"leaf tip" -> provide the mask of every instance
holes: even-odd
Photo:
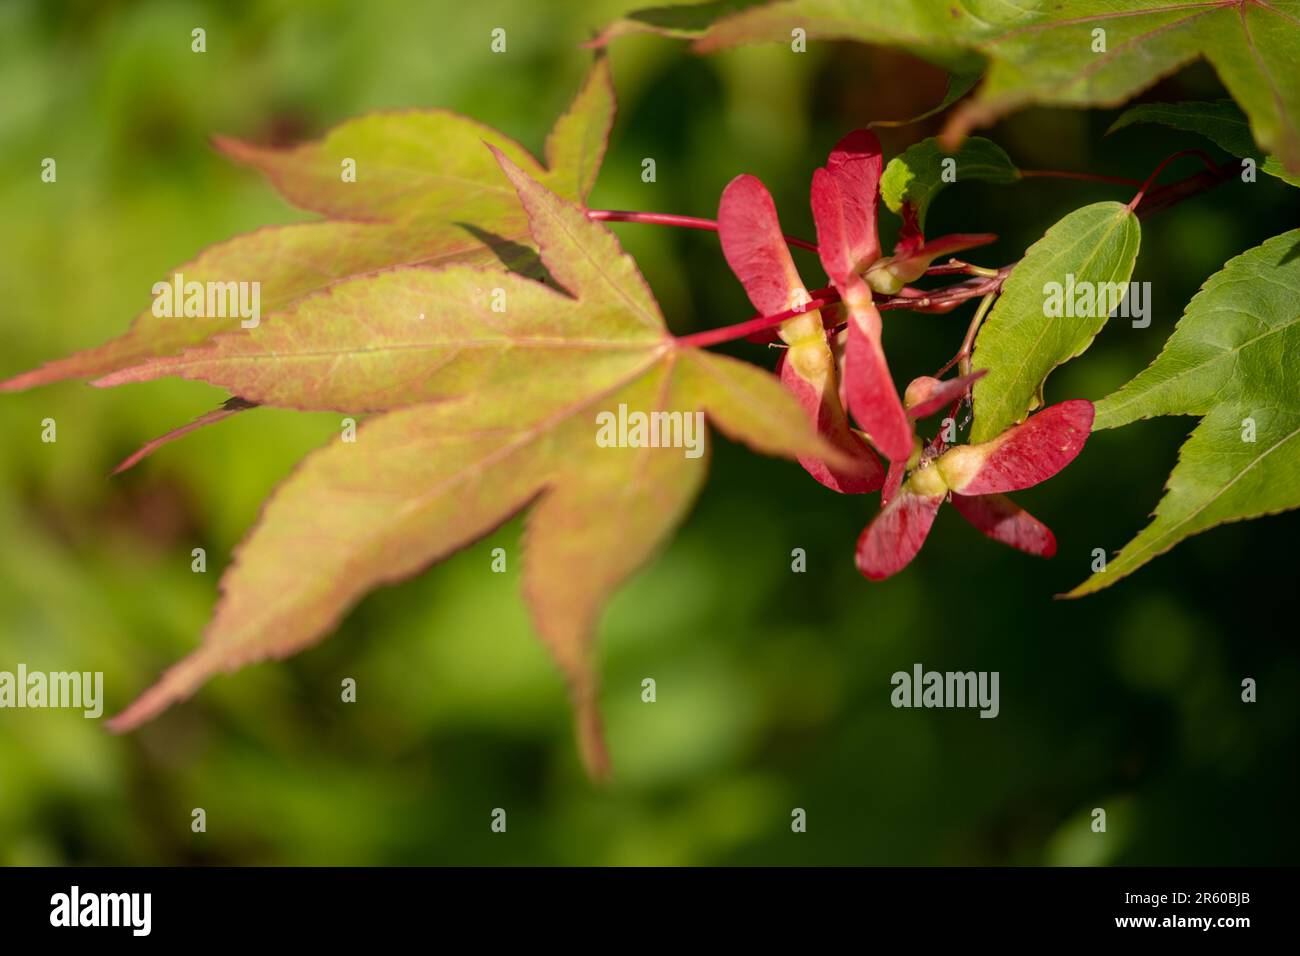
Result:
[[[234,137],[218,134],[214,134],[209,137],[209,143],[218,153],[235,162],[247,165],[255,165],[258,155],[264,152],[263,148]]]
[[[106,721],[105,725],[112,733],[125,733],[154,718],[174,704],[189,698],[220,666],[217,655],[210,645],[204,644],[172,666],[123,710]]]

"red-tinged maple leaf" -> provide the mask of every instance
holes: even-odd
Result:
[[[680,344],[669,332],[643,277],[609,231],[494,148],[495,158],[518,197],[546,270],[564,291],[506,271],[475,266],[407,267],[341,282],[248,330],[102,378],[103,386],[178,375],[220,385],[252,400],[294,408],[375,411],[350,442],[339,440],[313,454],[276,490],[221,580],[221,597],[201,645],[109,723],[114,730],[129,730],[191,694],[212,675],[267,658],[282,658],[322,639],[358,599],[373,588],[410,577],[525,511],[523,590],[537,628],[566,678],[574,704],[582,757],[594,776],[607,772],[591,638],[606,596],[663,544],[698,492],[707,469],[703,426],[695,450],[632,438],[605,448],[599,426],[603,412],[662,416],[665,423],[709,420],[722,432],[766,453],[836,460],[838,453],[810,430],[798,405],[771,375],[749,364]]]
[[[874,491],[880,487],[885,470],[861,437],[851,428],[840,400],[837,364],[830,348],[822,316],[815,310],[792,318],[779,325],[778,334],[788,347],[778,364],[779,379],[794,395],[818,433],[844,454],[843,463],[831,463],[817,457],[802,456],[799,463],[819,482],[836,491],[853,494]],[[718,214],[718,232],[725,258],[741,282],[753,305],[763,314],[773,315],[806,305],[811,300],[792,259],[770,193],[756,177],[742,174],[730,182],[721,195]]]
[[[1094,415],[1093,404],[1085,400],[1071,400],[1051,406],[988,442],[954,447],[931,460],[922,460],[859,538],[856,559],[859,570],[872,581],[887,578],[906,566],[920,549],[945,498],[950,496],[959,513],[988,537],[1037,556],[1051,557],[1057,546],[1050,530],[1006,497],[1004,493],[1031,487],[1055,475],[1079,454],[1090,432]]]
[[[481,143],[492,143],[532,176],[567,199],[585,200],[599,171],[616,108],[608,61],[599,56],[569,110],[555,124],[545,142],[545,167],[522,146],[492,128],[443,109],[378,112],[342,122],[317,141],[285,149],[259,147],[221,136],[213,141],[223,153],[262,172],[285,198],[298,207],[329,217],[324,220],[266,227],[213,245],[163,278],[182,275],[187,283],[258,283],[261,314],[284,309],[341,280],[401,266],[462,264],[499,265],[536,277],[541,276],[522,207]],[[147,308],[123,336],[0,382],[0,390],[15,391],[66,379],[102,376],[205,343],[217,335],[240,332],[242,318],[225,314],[178,317],[159,315]],[[342,161],[355,163],[354,182],[341,177]]]

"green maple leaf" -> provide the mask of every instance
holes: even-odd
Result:
[[[598,172],[614,113],[614,97],[607,59],[599,57],[569,111],[555,125],[546,141],[547,168],[541,165],[520,145],[487,126],[445,110],[412,110],[373,114],[346,121],[318,141],[283,150],[261,148],[219,137],[216,142],[225,153],[262,171],[290,203],[330,218],[326,220],[263,228],[214,245],[175,270],[188,282],[259,282],[262,313],[283,309],[339,280],[401,265],[504,262],[506,267],[536,274],[536,252],[528,246],[527,222],[521,206],[482,143],[491,143],[533,176],[567,198],[584,200]],[[239,329],[239,317],[159,317],[147,308],[124,336],[1,382],[0,389],[14,391],[69,378],[99,376],[206,342],[215,335]],[[356,181],[344,181],[342,162],[356,161]]]
[[[1295,64],[1300,56],[1300,0],[1190,0],[1181,4],[1162,0],[1029,0],[1013,4],[998,0],[779,0],[734,12],[714,10],[711,19],[696,9],[665,32],[665,12],[641,20],[636,13],[621,21],[618,32],[636,28],[695,37],[697,49],[707,51],[752,42],[790,42],[792,29],[804,29],[808,36],[902,47],[951,69],[969,72],[971,58],[987,62],[986,76],[975,98],[958,106],[944,135],[951,146],[974,127],[988,124],[1011,110],[1032,104],[1087,107],[1118,105],[1155,83],[1158,79],[1202,56],[1212,64],[1226,88],[1247,113],[1255,141],[1293,173],[1300,173],[1300,84],[1294,82]],[[1104,31],[1104,50],[1094,31]]]
[[[669,332],[645,281],[609,231],[539,183],[501,150],[492,150],[517,194],[545,268],[563,291],[505,271],[477,266],[407,267],[342,282],[266,320],[255,330],[223,336],[173,358],[155,359],[100,381],[106,385],[178,374],[228,387],[242,397],[297,408],[382,411],[362,424],[353,443],[341,439],[312,455],[276,490],[221,582],[221,597],[202,645],[111,722],[116,730],[131,728],[193,692],[211,675],[255,661],[286,656],[323,638],[353,603],[374,587],[409,577],[528,509],[524,545],[524,593],[535,623],[569,684],[585,763],[597,776],[606,770],[591,637],[607,595],[661,545],[683,516],[704,481],[708,461],[677,447],[603,447],[597,442],[599,414],[618,410],[676,415],[685,427],[700,410],[722,431],[765,453],[836,455],[811,432],[798,405],[771,375],[748,364],[681,345]]]
[[[967,48],[966,39],[984,30],[990,23],[1008,19],[1008,12],[989,3],[985,22],[967,8],[983,6],[983,0],[941,3],[912,0],[783,0],[765,3],[758,0],[716,2],[655,6],[630,12],[605,29],[596,42],[601,44],[628,33],[651,32],[675,38],[693,40],[698,50],[705,52],[746,43],[765,42],[791,42],[793,29],[803,29],[810,38],[856,39],[880,45],[901,46],[949,70],[958,78],[953,82],[958,88],[980,73],[981,59]]]
[[[692,3],[666,4],[642,8],[628,13],[606,26],[591,45],[603,45],[620,36],[646,32],[650,32],[679,39],[694,39],[706,32],[711,25],[723,17],[761,5],[762,0],[702,0]]]
[[[961,65],[953,69],[949,74],[946,90],[943,99],[933,107],[915,116],[897,120],[877,120],[867,123],[868,127],[896,128],[913,124],[929,118],[942,112],[973,89],[983,76],[983,64],[973,63],[969,65]]]
[[[974,385],[971,442],[990,441],[1043,403],[1043,383],[1054,368],[1085,351],[1109,318],[1110,308],[1096,307],[1068,309],[1071,283],[1075,288],[1114,289],[1121,297],[1130,278],[1140,244],[1140,225],[1131,208],[1109,200],[1075,210],[1053,225],[1026,253],[1007,278],[1000,295],[976,337],[972,367],[989,371]],[[1049,314],[1048,304],[1055,287],[1062,291],[1061,315]]]
[[[978,42],[978,50],[990,59],[990,67],[976,99],[953,117],[956,132],[989,122],[1013,108],[1032,103],[1079,106],[1114,106],[1126,101],[1167,74],[1203,55],[1212,65],[1226,89],[1248,114],[1255,141],[1295,172],[1300,172],[1300,85],[1293,80],[1300,47],[1300,0],[1205,0],[1172,5],[1165,0],[1068,0],[1044,4]],[[1105,51],[1094,52],[1093,44],[1096,30],[1105,30]]]
[[[1007,184],[1017,181],[1021,174],[1001,147],[983,137],[971,137],[952,153],[944,152],[936,138],[928,138],[914,144],[890,160],[885,169],[879,185],[881,197],[892,212],[899,213],[905,203],[910,203],[916,212],[918,226],[923,228],[929,205],[943,188],[955,182],[976,180]],[[945,160],[952,161],[953,178],[945,177]]]
[[[1155,103],[1138,104],[1126,110],[1109,128],[1107,135],[1129,126],[1148,123],[1160,124],[1176,129],[1196,133],[1208,139],[1225,151],[1240,158],[1253,159],[1261,170],[1292,185],[1300,186],[1300,175],[1289,174],[1276,157],[1262,153],[1256,146],[1250,132],[1247,118],[1232,100],[1223,99],[1209,102]]]
[[[1075,597],[1107,587],[1190,536],[1222,523],[1271,514],[1300,506],[1300,392],[1295,388],[1300,352],[1300,229],[1275,237],[1233,259],[1207,281],[1187,307],[1175,331],[1154,363],[1123,387],[1097,404],[1096,428],[1111,428],[1158,415],[1204,416],[1182,448],[1152,522],[1108,564],[1068,594]]]

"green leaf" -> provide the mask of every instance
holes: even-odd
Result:
[[[727,16],[760,7],[764,0],[705,0],[705,2],[649,7],[631,12],[607,25],[589,45],[601,48],[620,36],[642,33],[652,33],[676,39],[695,40],[703,36],[713,24]],[[957,50],[948,56],[926,56],[932,51],[921,49],[912,51],[921,57],[933,59],[950,70],[948,86],[943,100],[930,110],[906,119],[873,121],[867,126],[895,128],[914,124],[942,112],[971,90],[981,79],[984,67],[979,58]],[[783,39],[789,43],[793,38],[787,30]]]
[[[1177,327],[1155,362],[1121,389],[1097,404],[1096,428],[1108,428],[1159,415],[1204,415],[1183,447],[1152,521],[1101,572],[1097,572],[1068,595],[1077,597],[1109,586],[1186,538],[1219,524],[1300,507],[1300,391],[1294,386],[1300,373],[1300,229],[1273,238],[1233,259],[1207,281],[1188,306]]]
[[[669,37],[692,40],[701,53],[746,43],[767,42],[791,43],[794,29],[804,30],[808,38],[855,39],[879,45],[899,46],[962,77],[977,77],[983,69],[983,59],[968,49],[966,38],[983,29],[986,22],[966,9],[972,3],[928,4],[907,0],[784,0],[764,3],[753,0],[725,0],[721,2],[650,7],[629,13],[606,28],[593,44],[601,45],[620,35],[639,32],[652,32]],[[1007,18],[1006,6],[987,0],[975,0],[981,14],[991,22]]]
[[[767,453],[837,455],[810,430],[797,403],[771,375],[741,361],[682,346],[668,333],[658,306],[635,265],[605,226],[588,220],[582,208],[550,192],[498,150],[497,159],[521,201],[546,268],[566,293],[501,271],[401,269],[329,291],[235,342],[262,342],[262,361],[239,358],[227,367],[249,389],[280,377],[296,380],[297,396],[334,395],[310,407],[335,407],[356,397],[346,380],[353,376],[376,378],[362,404],[378,405],[374,395],[433,398],[420,379],[431,377],[438,401],[382,412],[362,425],[354,442],[340,440],[313,455],[277,490],[222,580],[221,598],[202,645],[113,721],[114,729],[129,729],[194,692],[209,676],[260,660],[283,657],[320,640],[361,596],[380,585],[410,577],[528,508],[524,547],[524,592],[537,628],[565,676],[573,699],[584,760],[595,775],[606,770],[591,637],[608,594],[662,545],[698,493],[707,470],[702,412],[723,432]],[[599,441],[602,412],[617,416],[622,405],[628,415],[668,413],[683,440],[698,419],[700,445],[608,447]],[[475,284],[503,283],[515,297],[501,313],[455,301]],[[427,340],[389,349],[395,329],[413,329],[423,322]],[[320,361],[321,344],[341,341],[352,349]],[[424,320],[411,315],[420,300],[431,304]],[[357,346],[369,338],[377,343],[372,356]],[[278,357],[268,348],[295,347],[299,350]],[[221,368],[221,339],[210,362]]]
[[[1300,176],[1290,174],[1274,156],[1264,154],[1256,146],[1251,136],[1246,117],[1232,100],[1225,99],[1207,102],[1155,103],[1140,104],[1126,110],[1111,126],[1106,135],[1135,124],[1154,123],[1198,134],[1208,139],[1225,151],[1240,158],[1253,159],[1261,170],[1294,185],[1300,186]]]
[[[934,107],[916,116],[901,120],[879,120],[868,123],[868,127],[896,128],[914,124],[942,112],[974,88],[983,75],[983,65],[977,65],[950,73],[944,98]]]
[[[1294,81],[1295,65],[1300,57],[1300,0],[1201,0],[1176,4],[1166,0],[1053,0],[954,0],[924,4],[913,0],[780,0],[721,16],[696,38],[696,48],[706,51],[752,42],[789,42],[793,28],[805,29],[809,38],[844,39],[901,47],[940,64],[988,62],[986,77],[975,98],[961,103],[950,119],[944,137],[953,146],[975,126],[987,125],[1012,110],[1032,104],[1085,107],[1118,105],[1201,56],[1209,60],[1232,96],[1246,110],[1255,141],[1293,173],[1300,173],[1300,84]]]
[[[1112,106],[1124,102],[1166,75],[1204,55],[1226,88],[1248,115],[1255,140],[1266,151],[1277,154],[1287,168],[1300,173],[1300,85],[1293,80],[1300,53],[1300,0],[1220,0],[1172,4],[1165,0],[1112,0],[1102,5],[1093,0],[1040,3],[1015,26],[979,43],[979,50],[990,59],[990,70],[975,102],[952,118],[953,134],[990,122],[1009,110],[1031,103],[1080,106]],[[1096,30],[1104,30],[1105,51],[1093,52]]]
[[[990,441],[1043,403],[1042,386],[1053,369],[1086,350],[1108,319],[1110,309],[1097,306],[1097,295],[1123,298],[1140,246],[1140,226],[1134,213],[1124,204],[1111,201],[1086,206],[1065,216],[1031,247],[1006,280],[1001,294],[977,335],[972,367],[989,371],[973,388],[974,418],[971,431],[971,442]],[[1093,289],[1091,308],[1070,290]]]
[[[531,279],[482,267],[455,266],[442,269],[403,268],[343,281],[264,320],[259,327],[243,333],[219,336],[206,345],[113,373],[94,382],[104,387],[177,375],[219,386],[254,403],[299,409],[364,413],[441,399],[460,393],[468,381],[486,386],[518,379],[524,389],[547,389],[554,374],[604,375],[641,364],[646,350],[662,338],[646,327],[627,321],[627,312],[610,310],[608,330],[597,327],[598,311]],[[590,360],[581,368],[573,368],[571,352],[585,342]]]
[[[543,181],[560,196],[584,202],[594,186],[604,158],[616,108],[615,92],[607,58],[598,53],[595,65],[568,111],[558,119],[545,141],[544,154],[550,175]]]
[[[723,17],[758,5],[763,0],[702,0],[702,2],[660,5],[635,10],[612,22],[603,29],[590,45],[600,47],[621,36],[647,32],[678,39],[694,39],[701,35],[715,22]]]
[[[288,200],[307,209],[342,218],[261,229],[212,246],[175,270],[188,282],[258,282],[262,315],[284,309],[340,280],[402,265],[498,264],[533,275],[540,274],[522,208],[483,143],[492,144],[566,198],[584,200],[599,167],[615,109],[607,61],[599,56],[569,112],[558,121],[546,144],[550,170],[544,169],[518,144],[486,126],[445,111],[432,110],[379,114],[344,122],[319,141],[280,151],[221,139],[224,151],[261,169]],[[150,307],[140,314],[126,335],[0,383],[0,390],[18,390],[73,377],[101,376],[204,343],[217,334],[242,331],[239,317],[155,317]],[[356,160],[356,182],[342,181],[342,160]]]
[[[286,149],[258,146],[219,136],[214,142],[228,157],[259,170],[286,200],[298,207],[333,218],[367,221],[417,221],[426,217],[450,223],[458,217],[470,222],[492,221],[505,208],[514,208],[512,191],[501,181],[491,157],[480,146],[485,141],[491,142],[539,179],[546,171],[523,147],[475,121],[441,109],[373,113],[348,120],[330,130],[324,138]],[[355,163],[355,182],[342,176],[345,163]]]
[[[881,197],[892,212],[899,213],[905,203],[911,203],[916,210],[919,226],[923,228],[928,207],[938,193],[952,182],[979,180],[1002,184],[1012,183],[1019,179],[1020,173],[1003,150],[990,140],[978,136],[965,140],[958,150],[950,154],[944,151],[935,138],[928,138],[913,145],[891,160],[886,167],[880,182]],[[944,160],[954,160],[953,180],[946,179]]]

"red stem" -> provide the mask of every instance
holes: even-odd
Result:
[[[1191,196],[1215,187],[1236,176],[1240,170],[1240,161],[1233,159],[1226,162],[1212,171],[1203,171],[1192,176],[1151,190],[1143,200],[1135,212],[1139,219],[1145,219]]]
[[[1051,178],[1090,181],[1115,185],[1141,186],[1140,180],[1130,178],[1080,172],[1049,170],[1020,170],[1021,178]]]
[[[681,215],[619,210],[599,210],[589,209],[586,214],[589,219],[599,221],[625,222],[663,225],[717,232],[718,228],[717,220]],[[818,252],[817,245],[791,236],[784,236],[785,241],[791,246],[814,252]]]
[[[1137,212],[1143,218],[1216,186],[1232,177],[1238,167],[1233,160],[1218,167],[1202,150],[1188,149],[1167,157],[1144,183],[1128,207],[1133,210],[1140,204],[1154,180],[1168,163],[1184,155],[1198,155],[1205,163],[1208,170],[1150,191],[1149,202]],[[878,299],[875,306],[880,310],[901,309],[936,312],[948,311],[966,300],[998,291],[1016,263],[999,268],[995,276],[976,276],[954,285],[927,292],[906,288],[904,294]],[[680,337],[676,340],[684,346],[704,347],[736,340],[778,325],[788,319],[841,301],[836,289],[828,287],[810,291],[811,300],[802,307]],[[651,223],[717,231],[717,221],[680,215],[610,210],[587,210],[587,215],[591,220]],[[1054,171],[1029,171],[1030,175],[1055,176],[1062,178],[1099,178],[1086,174],[1059,174]],[[816,252],[815,245],[786,236],[787,243]],[[934,274],[956,272],[954,259],[946,266],[935,267]],[[1137,182],[1105,177],[1118,183]],[[828,330],[832,335],[843,326]]]
[[[1193,155],[1201,158],[1210,174],[1216,173],[1218,169],[1210,156],[1200,149],[1185,149],[1170,155],[1161,162],[1145,181],[1128,205],[1130,211],[1136,209],[1151,186],[1163,170],[1173,161],[1184,156]]]
[[[789,319],[840,301],[840,295],[831,288],[812,291],[813,298],[804,306],[771,315],[759,316],[741,323],[712,329],[677,338],[678,345],[701,348],[736,340],[780,324]]]
[[[916,311],[947,311],[968,299],[982,296],[999,289],[1013,266],[1009,265],[1001,268],[996,276],[976,278],[918,295],[918,290],[910,290],[912,294],[901,294],[876,300],[875,304],[878,310],[906,309]],[[802,307],[770,315],[754,317],[744,322],[703,331],[678,338],[678,342],[686,346],[705,347],[739,339],[778,325],[789,319],[839,302],[842,298],[832,286],[810,291],[811,301]],[[828,330],[828,335],[837,332],[842,325]]]

